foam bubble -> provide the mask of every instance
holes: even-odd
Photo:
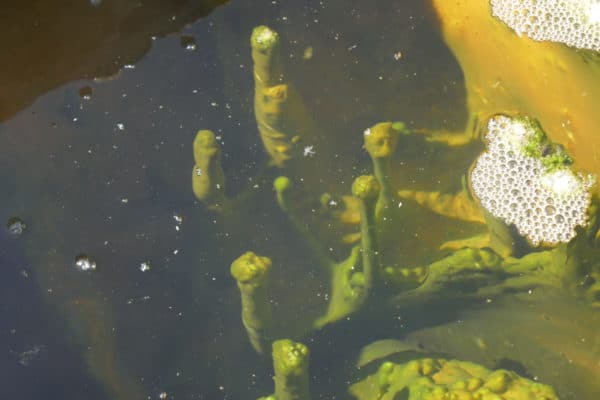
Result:
[[[479,198],[481,205],[493,215],[508,224],[514,224],[520,234],[528,238],[536,246],[543,242],[550,244],[569,241],[576,235],[575,226],[586,226],[588,221],[587,210],[591,201],[590,189],[594,183],[594,178],[575,173],[566,166],[551,170],[546,167],[541,158],[532,157],[525,150],[539,134],[531,120],[524,118],[511,118],[503,115],[499,115],[489,119],[486,137],[488,149],[479,156],[471,173],[470,180],[474,194]],[[501,162],[499,152],[501,148],[511,149],[506,152],[507,161]]]
[[[524,35],[538,41],[545,41],[560,42],[572,47],[600,51],[600,1],[596,0],[491,0],[492,14],[509,26],[519,35]]]

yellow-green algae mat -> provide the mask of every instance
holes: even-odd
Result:
[[[512,400],[559,400],[554,390],[549,386],[523,378],[513,372],[501,369],[493,371],[473,363],[464,361],[427,358],[422,358],[403,363],[384,362],[375,373],[350,387],[350,393],[359,400]]]

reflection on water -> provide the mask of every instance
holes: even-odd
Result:
[[[177,32],[184,26],[207,14],[218,4],[225,0],[185,1],[103,1],[72,1],[66,0],[56,3],[36,2],[26,5],[14,0],[5,0],[0,18],[3,33],[0,43],[5,52],[5,60],[0,67],[0,85],[3,89],[0,98],[0,120],[4,120],[32,102],[37,96],[70,81],[81,79],[103,78],[115,74],[127,63],[135,64],[150,48],[152,37],[160,37]]]
[[[57,398],[118,399],[228,399],[255,398],[273,391],[271,359],[254,353],[245,330],[262,328],[247,321],[262,310],[240,316],[240,291],[230,273],[230,264],[248,249],[273,260],[266,300],[282,334],[303,342],[310,348],[311,388],[314,398],[345,398],[349,379],[363,378],[352,367],[361,348],[380,339],[404,339],[422,351],[477,362],[489,368],[505,368],[554,386],[563,399],[590,399],[600,388],[591,378],[599,373],[598,317],[587,299],[564,293],[559,284],[541,273],[525,283],[519,277],[552,267],[506,261],[504,265],[487,250],[453,253],[438,246],[485,231],[481,211],[458,210],[463,222],[432,213],[417,204],[442,204],[416,193],[457,193],[467,185],[460,180],[483,147],[476,143],[452,150],[411,133],[461,130],[473,123],[467,115],[461,67],[443,42],[433,10],[425,1],[231,2],[210,11],[221,1],[179,1],[119,2],[108,1],[14,6],[1,18],[3,49],[10,49],[11,62],[0,65],[0,179],[5,195],[0,198],[1,217],[9,226],[0,236],[2,303],[7,316],[0,333],[0,346],[7,355],[0,370],[13,385],[0,389],[5,398],[36,399],[44,392]],[[279,32],[282,69],[286,71],[285,82],[293,83],[311,121],[314,136],[302,145],[300,162],[282,171],[270,166],[255,121],[253,64],[249,40],[253,28],[263,23]],[[411,190],[401,201],[391,189],[376,214],[381,220],[379,244],[389,286],[377,288],[383,295],[356,316],[341,308],[326,310],[343,288],[329,287],[328,276],[352,276],[348,283],[359,302],[362,282],[354,266],[377,261],[349,248],[358,241],[359,204],[350,194],[353,178],[373,171],[371,148],[363,149],[366,128],[383,129],[375,148],[392,147],[391,165],[375,162],[375,173],[386,171],[381,193],[393,187]],[[213,130],[226,183],[222,211],[194,199],[189,175],[194,163],[192,143],[199,129]],[[294,188],[276,199],[272,182],[282,172],[291,176]],[[557,289],[553,296],[529,295],[528,290],[545,285]],[[593,286],[593,267],[574,286]],[[581,259],[591,260],[596,253],[582,245]],[[451,254],[455,275],[439,260]],[[403,124],[374,128],[377,122],[401,120]],[[311,234],[317,241],[303,241],[302,234]],[[304,320],[319,321],[315,326],[307,327]],[[506,265],[524,269],[505,272]]]

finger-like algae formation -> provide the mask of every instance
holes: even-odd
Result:
[[[308,369],[309,351],[304,344],[287,339],[274,341],[272,348],[272,356],[273,360],[275,389],[273,394],[269,396],[260,398],[259,400],[310,400],[309,379]]]
[[[259,132],[265,149],[275,166],[281,168],[287,165],[295,158],[300,156],[300,142],[312,134],[310,119],[304,107],[302,100],[294,87],[285,77],[280,58],[280,41],[278,33],[265,26],[259,26],[253,30],[250,41],[251,42],[255,88],[254,105],[255,116]]]
[[[391,160],[397,147],[399,135],[407,131],[404,124],[400,122],[385,122],[379,123],[369,128],[364,131],[364,147],[369,154],[373,162],[374,174],[381,186],[381,192],[378,198],[376,212],[379,219],[384,218],[384,214],[389,214],[388,209],[392,207],[395,202],[395,195],[392,187],[391,178]]]
[[[266,257],[259,256],[251,252],[246,252],[235,260],[231,266],[231,274],[236,280],[241,294],[242,312],[242,321],[248,335],[251,344],[257,352],[262,353],[270,343],[272,324],[272,314],[271,305],[267,297],[268,281],[270,271],[272,264],[271,260]]]
[[[224,172],[221,165],[221,153],[220,146],[214,133],[209,130],[199,130],[193,144],[193,152],[195,164],[192,173],[192,186],[193,192],[197,199],[206,204],[209,208],[216,209],[222,209],[225,198],[225,179]]]

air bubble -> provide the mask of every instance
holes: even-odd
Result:
[[[91,86],[85,86],[79,89],[79,93],[80,97],[84,100],[90,100],[92,96],[93,90]]]
[[[197,47],[196,41],[194,37],[189,35],[185,35],[180,38],[180,46],[186,50],[189,51],[195,51]]]
[[[9,234],[14,237],[17,237],[22,235],[26,228],[26,224],[19,218],[17,217],[13,217],[9,219],[7,223],[6,228]]]
[[[95,261],[91,260],[87,255],[83,254],[79,255],[75,258],[75,267],[81,271],[89,271],[94,270],[96,269],[96,265]]]

